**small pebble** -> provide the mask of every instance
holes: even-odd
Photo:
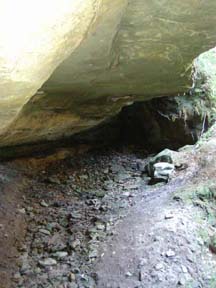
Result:
[[[45,229],[39,229],[39,232],[45,235],[49,235],[48,236],[51,234],[50,231],[49,231]]]
[[[187,273],[188,271],[187,266],[186,268],[183,264],[181,267],[183,273]]]
[[[40,203],[41,206],[44,207],[48,207],[49,206],[43,199]]]
[[[75,274],[71,272],[68,277],[68,278],[70,282],[74,282],[76,279],[76,278]]]
[[[145,275],[144,270],[141,269],[139,272],[139,281],[141,282],[145,279]]]
[[[161,263],[159,263],[155,265],[155,269],[158,271],[163,269],[163,264]]]
[[[174,251],[170,249],[170,250],[167,251],[166,254],[167,257],[174,257],[175,256],[175,252]]]
[[[172,213],[167,213],[164,218],[165,218],[165,220],[171,219],[175,217],[174,216]]]
[[[60,260],[61,259],[62,259],[68,256],[68,253],[63,251],[59,251],[55,253],[54,252],[53,257],[54,257]]]
[[[184,278],[180,278],[178,282],[178,285],[183,286],[185,287],[186,281]]]
[[[18,212],[22,214],[25,214],[26,212],[25,208],[21,208],[23,209],[18,209]]]
[[[52,266],[57,265],[57,261],[55,259],[51,258],[46,258],[48,259],[41,260],[39,261],[39,265],[43,267]]]
[[[127,276],[125,277],[132,277],[132,273],[128,271],[125,275]]]

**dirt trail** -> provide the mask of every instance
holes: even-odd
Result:
[[[13,277],[14,272],[17,268],[17,262],[19,255],[18,249],[21,244],[24,240],[25,228],[25,222],[22,214],[20,210],[22,201],[23,201],[22,196],[21,189],[19,189],[23,184],[20,178],[18,173],[13,169],[4,165],[0,165],[0,288],[11,288],[11,280]]]
[[[189,209],[182,205],[173,201],[170,197],[173,192],[174,184],[169,187],[163,187],[157,190],[155,197],[149,199],[144,199],[134,207],[127,217],[115,228],[117,232],[115,238],[105,244],[102,250],[102,256],[96,267],[98,278],[97,287],[128,288],[142,287],[148,288],[159,287],[163,288],[174,287],[215,287],[210,285],[214,274],[216,262],[211,263],[212,257],[208,250],[203,247],[203,242],[198,233],[200,226],[193,220],[200,211],[195,209]]]

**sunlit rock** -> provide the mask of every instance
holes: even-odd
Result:
[[[27,101],[31,98],[49,77],[56,67],[74,51],[86,36],[95,19],[100,1],[90,0],[39,0],[35,1],[23,0],[18,1],[10,0],[0,1],[0,87],[0,108],[1,130],[9,124]]]
[[[0,142],[1,146],[50,140],[68,136],[97,124],[117,113],[122,106],[131,104],[136,100],[144,100],[160,96],[176,95],[185,91],[192,85],[191,70],[192,61],[201,53],[215,46],[216,42],[216,4],[215,0],[203,1],[151,0],[118,0],[114,1],[102,0],[43,0],[33,1],[22,0],[18,2],[11,0],[5,0],[0,2],[0,89],[0,112],[1,130]]]

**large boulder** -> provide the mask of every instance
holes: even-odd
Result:
[[[171,0],[118,0],[114,1],[102,0],[78,0],[74,1],[64,0],[31,1],[23,0],[17,2],[12,0],[3,0],[0,4],[0,102],[0,145],[4,146],[55,139],[68,136],[97,124],[118,112],[122,106],[127,105],[137,100],[146,100],[154,97],[176,95],[185,91],[192,85],[191,72],[192,61],[201,53],[215,46],[216,40],[216,17],[215,12],[216,4],[214,0],[205,1]]]

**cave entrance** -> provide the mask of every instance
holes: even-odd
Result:
[[[193,97],[188,94],[180,97],[163,97],[157,98],[147,101],[142,101],[136,102],[131,105],[123,107],[118,115],[101,124],[96,127],[82,133],[76,135],[72,138],[74,142],[83,143],[95,143],[103,146],[118,145],[136,145],[144,148],[149,152],[158,152],[166,148],[173,149],[175,150],[185,145],[191,145],[195,143],[208,128],[212,122],[210,110],[206,100],[200,99],[201,103],[194,101]]]
[[[133,145],[145,150],[148,153],[155,153],[167,148],[176,150],[185,145],[190,145],[194,144],[213,122],[211,111],[211,106],[206,97],[195,97],[189,94],[176,97],[161,97],[146,101],[142,101],[136,102],[131,105],[123,107],[121,111],[115,116],[103,122],[97,126],[86,130],[69,137],[53,142],[49,141],[2,148],[0,152],[2,159],[6,159],[23,156],[27,157],[30,155],[45,155],[54,153],[60,149],[66,148],[77,147],[81,145],[89,146],[89,149],[96,148],[117,146],[120,147]]]

